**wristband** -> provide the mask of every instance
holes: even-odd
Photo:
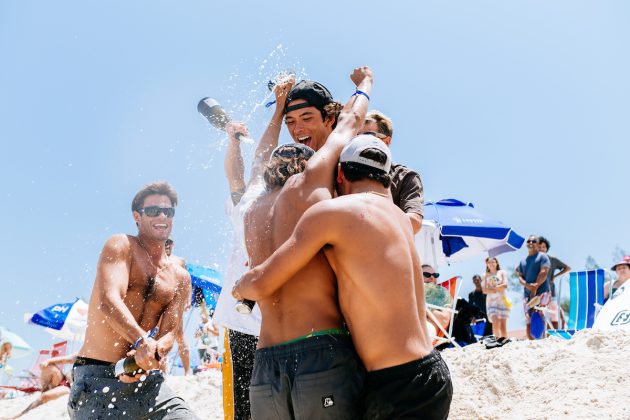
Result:
[[[368,94],[362,91],[357,89],[353,95],[352,96],[362,95],[366,97],[369,102],[370,98]]]
[[[156,327],[155,327],[148,333],[140,337],[134,342],[133,347],[134,350],[138,348],[137,347],[141,341],[145,340],[147,338],[153,338],[154,335],[158,332],[158,328]]]

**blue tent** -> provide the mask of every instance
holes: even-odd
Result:
[[[497,219],[484,215],[474,208],[473,203],[467,203],[454,199],[446,199],[435,202],[426,202],[422,231],[416,236],[416,243],[422,262],[440,266],[464,260],[473,256],[485,253],[492,257],[521,248],[525,239]]]
[[[222,275],[218,271],[208,267],[197,265],[187,264],[187,269],[191,276],[192,288],[192,302],[194,306],[196,300],[194,296],[202,294],[205,300],[207,307],[215,309],[218,297],[222,289],[223,283]]]

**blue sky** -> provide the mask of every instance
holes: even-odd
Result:
[[[553,253],[575,268],[582,268],[588,254],[607,267],[616,246],[630,251],[630,224],[627,220],[630,107],[629,4],[623,1],[399,2],[319,2],[310,4],[258,2],[238,3],[197,1],[53,2],[19,0],[0,3],[0,137],[1,209],[5,240],[0,243],[0,324],[16,331],[38,349],[52,343],[41,329],[23,323],[23,313],[78,296],[89,298],[98,254],[107,237],[118,232],[135,232],[129,205],[134,193],[147,182],[165,178],[177,188],[181,199],[174,225],[175,252],[190,261],[223,267],[230,234],[223,207],[227,192],[222,166],[225,137],[207,125],[195,110],[198,99],[209,95],[224,103],[235,119],[246,119],[257,136],[272,113],[254,104],[264,101],[267,80],[281,69],[292,68],[327,85],[337,99],[344,102],[354,90],[348,76],[354,66],[369,64],[376,74],[371,106],[393,117],[395,130],[392,148],[395,160],[421,171],[427,199],[459,198],[513,226],[519,234],[542,233],[551,239]],[[461,274],[467,279],[484,268],[481,258],[442,270],[444,274]],[[501,257],[503,265],[514,265],[525,250]],[[280,139],[290,141],[285,128]]]

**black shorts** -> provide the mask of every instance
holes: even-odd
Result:
[[[306,338],[295,342],[257,350],[250,388],[251,411],[253,420],[304,419],[346,419],[353,420],[359,417],[360,393],[364,378],[364,369],[356,353],[349,335],[330,334]]]
[[[452,384],[448,367],[437,351],[433,350],[430,354],[421,359],[400,365],[367,373],[363,399],[364,419],[374,420],[379,419],[446,419],[449,412],[453,391]]]

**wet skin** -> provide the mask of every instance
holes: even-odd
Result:
[[[169,260],[164,251],[164,242],[170,234],[173,219],[169,219],[162,213],[155,218],[134,213],[139,231],[138,236],[120,234],[112,236],[106,243],[99,258],[96,277],[89,304],[86,339],[80,351],[79,356],[114,362],[126,356],[136,339],[152,329],[161,321],[157,340],[147,339],[140,342],[136,356],[138,364],[145,369],[154,369],[159,366],[154,357],[155,350],[163,357],[170,351],[176,333],[180,328],[184,307],[191,293],[190,277],[178,259]],[[162,195],[150,195],[145,199],[144,207],[152,206],[171,207],[169,197]]]

